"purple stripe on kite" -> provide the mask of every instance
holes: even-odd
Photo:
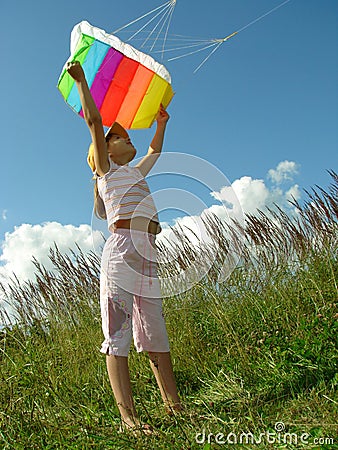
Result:
[[[123,58],[123,54],[112,48],[110,48],[103,61],[97,73],[90,90],[96,105],[98,109],[100,109],[107,91],[112,81],[114,75],[120,63]]]

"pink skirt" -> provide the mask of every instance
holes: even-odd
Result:
[[[129,352],[132,336],[137,351],[160,352],[169,352],[169,343],[162,308],[162,301],[160,287],[157,272],[155,236],[145,232],[127,229],[116,229],[106,241],[102,255],[100,281],[100,297],[102,324],[103,333],[105,338],[101,348],[101,352],[108,355],[127,356]]]

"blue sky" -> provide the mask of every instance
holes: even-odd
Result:
[[[290,186],[277,182],[282,191],[297,185],[300,192],[317,184],[325,188],[331,181],[326,169],[337,169],[338,119],[338,2],[334,0],[292,0],[223,44],[197,73],[192,73],[208,52],[165,63],[171,74],[176,94],[169,108],[170,117],[164,151],[187,153],[205,159],[222,171],[231,183],[237,183],[245,201],[257,194],[257,190],[242,192],[255,181],[269,191],[276,180],[271,175],[282,161],[293,162],[292,170],[285,174]],[[9,239],[24,223],[32,231],[38,225],[42,231],[44,223],[55,222],[61,226],[78,227],[91,223],[92,207],[91,173],[84,160],[90,137],[84,122],[66,105],[56,87],[59,74],[69,54],[70,33],[75,24],[84,20],[109,32],[163,3],[159,0],[90,1],[86,0],[49,2],[39,0],[32,2],[14,0],[0,3],[2,25],[0,30],[2,65],[0,79],[2,107],[0,111],[2,154],[0,237],[3,252],[9,249]],[[225,37],[283,2],[277,0],[177,0],[169,35],[177,34],[208,39]],[[130,133],[140,155],[145,154],[154,129]],[[155,178],[149,181],[152,189],[159,189],[174,183],[178,187],[186,187],[186,180],[173,177]],[[207,205],[212,205],[214,198],[196,187],[195,195],[201,195]],[[32,240],[32,247],[38,245],[33,232],[25,237]],[[161,221],[174,217],[173,211],[170,216],[162,215]],[[2,256],[3,264],[10,259]]]

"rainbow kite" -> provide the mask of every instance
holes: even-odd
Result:
[[[161,103],[166,109],[174,94],[171,85],[171,77],[166,68],[151,57],[137,50],[114,36],[83,21],[74,27],[71,34],[71,54],[63,68],[57,86],[66,101],[74,111],[83,117],[82,109],[79,94],[73,79],[66,70],[66,65],[68,61],[79,61],[83,67],[90,90],[103,121],[103,125],[109,127],[117,120],[125,129],[150,128],[156,117]]]

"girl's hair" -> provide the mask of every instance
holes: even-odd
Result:
[[[97,184],[97,179],[95,179],[94,192],[94,212],[97,217],[101,219],[107,219],[106,211],[105,208],[104,203],[102,199],[99,194]]]

